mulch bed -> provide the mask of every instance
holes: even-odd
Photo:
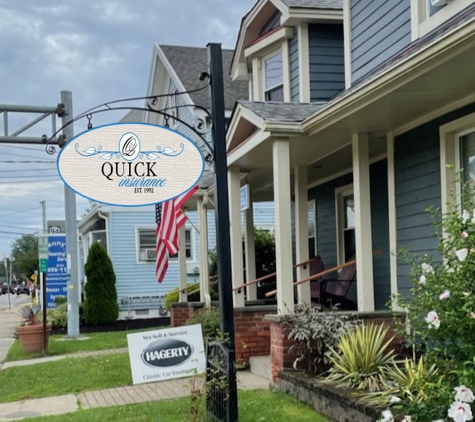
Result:
[[[102,325],[97,326],[83,325],[80,326],[80,333],[106,332],[113,331],[120,331],[140,329],[155,329],[170,326],[170,317],[163,317],[161,318],[135,319],[125,320],[119,320],[112,324]],[[53,329],[50,334],[67,334],[67,329]]]

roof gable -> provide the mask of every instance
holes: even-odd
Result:
[[[198,79],[199,73],[208,71],[207,49],[203,48],[179,46],[162,45],[158,45],[166,60],[173,70],[186,91],[192,91],[203,87],[203,82]],[[233,50],[222,49],[224,81],[225,101],[225,110],[232,110],[236,101],[240,100],[244,100],[248,98],[248,86],[247,82],[239,81],[232,81],[227,71],[230,66],[233,54]],[[209,109],[211,108],[209,93],[208,88],[203,90],[189,93],[194,104]]]

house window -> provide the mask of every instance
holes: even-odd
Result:
[[[460,152],[460,162],[461,178],[464,183],[470,183],[470,185],[475,186],[475,128],[471,131],[458,135]]]
[[[138,258],[139,262],[145,262],[156,261],[155,252],[156,244],[155,229],[144,229],[138,229]],[[193,260],[192,247],[192,240],[191,229],[185,229],[185,246],[186,256],[187,260]],[[178,254],[170,257],[171,259],[179,257]]]
[[[427,3],[426,8],[427,14],[427,18],[429,18],[438,12],[444,7],[446,6],[445,2],[444,1],[440,2],[434,2],[434,0],[426,0]]]
[[[279,51],[263,59],[264,67],[264,76],[265,98],[266,101],[277,101],[281,102],[284,101],[283,76],[283,69],[282,52]]]
[[[355,237],[355,204],[352,184],[344,187],[337,189],[336,194],[337,218],[338,259],[338,262],[341,264],[353,258],[356,252]]]

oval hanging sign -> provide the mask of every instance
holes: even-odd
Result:
[[[62,180],[78,194],[94,201],[112,205],[127,206],[142,206],[170,200],[189,190],[200,180],[204,167],[204,161],[200,151],[194,142],[177,132],[165,127],[143,123],[119,123],[98,127],[78,135],[65,145],[58,156],[57,167]]]

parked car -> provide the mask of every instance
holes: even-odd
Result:
[[[24,294],[30,295],[30,287],[25,284],[20,284],[22,285],[18,285],[15,289],[15,291],[17,295]]]
[[[8,284],[6,283],[4,283],[1,288],[1,294],[7,294],[8,292]],[[13,294],[15,293],[15,289],[13,285],[10,284],[10,293]]]

